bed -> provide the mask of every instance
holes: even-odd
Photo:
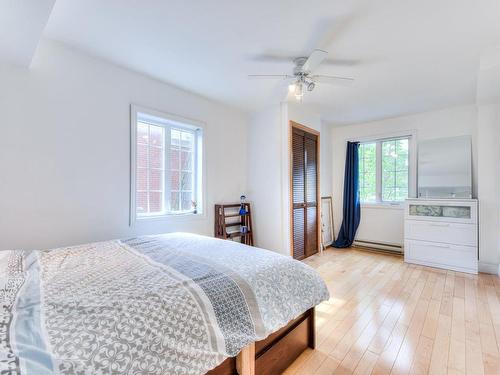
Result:
[[[0,251],[0,297],[2,304],[0,327],[0,373],[23,374],[231,374],[237,371],[241,374],[262,373],[283,368],[282,356],[289,357],[304,349],[298,343],[307,340],[307,346],[314,346],[314,306],[329,298],[328,290],[316,271],[302,263],[272,252],[227,241],[185,233],[175,233],[93,243],[45,251]]]

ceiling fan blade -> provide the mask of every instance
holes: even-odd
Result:
[[[286,79],[293,78],[293,76],[287,75],[248,75],[248,78],[251,79],[280,79],[284,80]]]
[[[351,59],[335,58],[333,59],[325,59],[322,63],[323,65],[338,66],[346,66],[346,67],[359,65],[362,61],[357,59]]]
[[[354,82],[354,78],[348,77],[331,76],[327,75],[312,75],[311,78],[312,78],[314,82],[329,84],[345,86],[349,86],[350,85]]]
[[[308,58],[304,64],[302,68],[303,71],[310,72],[314,71],[321,63],[326,57],[328,54],[328,52],[319,49],[315,49]]]

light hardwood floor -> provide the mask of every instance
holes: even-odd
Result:
[[[420,266],[404,264],[402,258],[352,249],[343,250],[329,249],[322,256],[318,255],[308,258],[305,262],[317,269],[329,287],[331,298],[317,307],[316,312],[317,337],[315,350],[307,350],[285,371],[286,375],[363,374],[488,374],[500,375],[500,278],[488,274],[472,275]]]

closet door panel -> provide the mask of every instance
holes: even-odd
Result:
[[[305,211],[303,208],[293,209],[293,259],[303,259],[306,254],[305,231]]]
[[[298,203],[300,204],[305,202],[305,174],[304,165],[305,161],[304,142],[304,137],[300,133],[294,132],[292,142],[292,165],[293,203]]]
[[[309,204],[316,203],[317,195],[317,155],[316,140],[309,137],[305,137],[304,141],[304,145],[306,162],[305,166],[306,168],[306,202]]]
[[[305,252],[305,256],[309,256],[317,253],[318,248],[317,223],[317,207],[307,207],[307,217],[306,221],[307,225],[306,232],[306,241],[307,247]]]

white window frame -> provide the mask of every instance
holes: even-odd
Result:
[[[382,142],[397,139],[408,138],[409,145],[408,146],[408,159],[409,163],[408,168],[408,198],[415,198],[417,193],[417,130],[412,130],[410,131],[406,131],[379,135],[359,138],[351,141],[357,141],[361,144],[366,143],[376,143],[376,202],[361,202],[361,207],[372,208],[376,207],[387,208],[391,208],[404,209],[404,201],[382,201]]]
[[[203,122],[132,104],[130,107],[130,215],[130,225],[140,222],[155,220],[178,220],[198,218],[206,218],[206,161],[205,163],[206,145],[205,139],[206,133],[206,127]],[[199,133],[195,137],[195,145],[196,151],[194,161],[195,165],[193,178],[196,191],[196,196],[198,200],[197,213],[189,212],[174,213],[166,211],[158,214],[154,214],[138,215],[136,211],[137,169],[137,123],[142,119],[154,125],[162,125],[166,128],[176,128],[193,130]],[[164,203],[167,201],[167,195],[170,191],[170,174],[167,172],[170,170],[169,155],[168,153],[170,145],[170,132],[166,131],[164,140],[165,160]]]

